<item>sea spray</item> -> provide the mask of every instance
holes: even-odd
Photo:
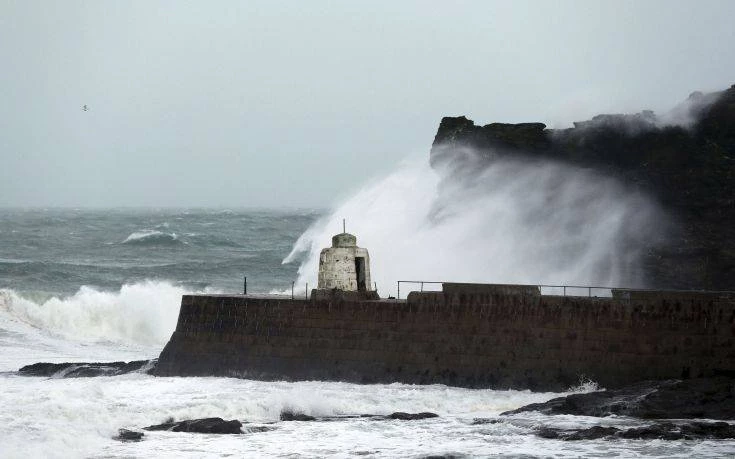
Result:
[[[341,204],[328,216],[316,222],[298,239],[284,263],[300,260],[298,286],[316,285],[319,251],[330,244],[331,236],[340,231],[343,217],[347,221],[348,231],[358,235],[358,245],[367,248],[371,255],[371,273],[381,295],[396,294],[396,280],[450,281],[463,282],[641,286],[645,284],[639,264],[641,252],[659,240],[666,231],[666,218],[651,199],[639,192],[625,188],[615,180],[587,170],[548,161],[513,159],[499,159],[489,163],[481,161],[471,150],[454,151],[454,159],[432,168],[425,159],[406,161],[385,178],[367,186]]]

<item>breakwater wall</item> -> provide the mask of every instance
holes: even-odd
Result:
[[[646,379],[683,378],[735,372],[735,295],[724,293],[613,291],[613,298],[598,298],[540,295],[538,287],[476,284],[444,284],[441,292],[411,292],[406,300],[365,299],[355,295],[314,291],[310,300],[236,295],[184,295],[176,329],[161,354],[153,373],[162,376],[232,376],[257,379],[297,379],[339,380],[366,383],[401,382],[423,384],[439,383],[458,386],[547,390],[561,390],[577,383],[583,376],[611,388]]]

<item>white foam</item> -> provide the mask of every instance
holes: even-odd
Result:
[[[496,418],[500,412],[564,394],[462,389],[443,386],[379,385],[361,385],[331,382],[264,382],[226,378],[158,378],[137,374],[115,377],[60,379],[28,378],[0,375],[0,439],[0,457],[220,457],[224,456],[247,457],[352,457],[366,455],[370,457],[419,457],[431,454],[455,453],[472,457],[485,457],[490,455],[571,456],[595,456],[603,448],[608,455],[617,457],[644,456],[692,457],[704,454],[725,455],[735,451],[732,442],[592,441],[574,442],[552,441],[536,437],[533,430],[540,424],[563,428],[589,427],[593,425],[638,426],[645,422],[620,417],[596,418],[569,416],[548,416],[532,413],[504,417],[494,424],[472,424],[475,418]],[[203,435],[169,432],[146,432],[144,440],[137,443],[121,443],[111,439],[120,427],[135,429],[162,422],[170,417],[180,420],[216,416],[255,424],[270,423],[273,431],[240,435]],[[395,411],[436,413],[441,417],[420,421],[379,421],[368,419],[354,419],[326,422],[276,422],[283,408],[295,408],[312,415],[388,414]]]

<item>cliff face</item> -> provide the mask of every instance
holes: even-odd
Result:
[[[544,159],[565,162],[575,166],[594,169],[617,178],[627,185],[639,188],[658,200],[673,221],[675,228],[667,232],[665,244],[649,247],[641,262],[648,286],[662,288],[729,290],[735,289],[735,85],[724,91],[707,95],[695,93],[675,111],[679,119],[691,120],[688,127],[667,125],[648,110],[634,115],[599,115],[588,121],[577,123],[571,129],[551,130],[541,123],[503,124],[498,122],[479,127],[466,117],[447,117],[442,119],[431,152],[432,166],[448,160],[461,160],[460,150],[467,147],[476,151],[481,160],[489,164],[498,158],[511,157]],[[651,232],[665,231],[661,228],[650,228]]]

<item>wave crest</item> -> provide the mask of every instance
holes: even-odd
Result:
[[[140,231],[137,231],[129,235],[121,244],[144,245],[173,245],[181,243],[181,241],[175,233],[167,233],[156,230],[144,230]]]
[[[18,323],[30,325],[35,328],[75,341],[98,342],[116,342],[128,344],[147,345],[165,344],[176,326],[181,296],[188,293],[184,288],[160,281],[147,281],[140,283],[123,285],[119,292],[105,292],[83,285],[74,295],[64,298],[53,297],[43,300],[29,298],[10,289],[0,289],[0,329],[22,331],[22,327],[17,327]]]

